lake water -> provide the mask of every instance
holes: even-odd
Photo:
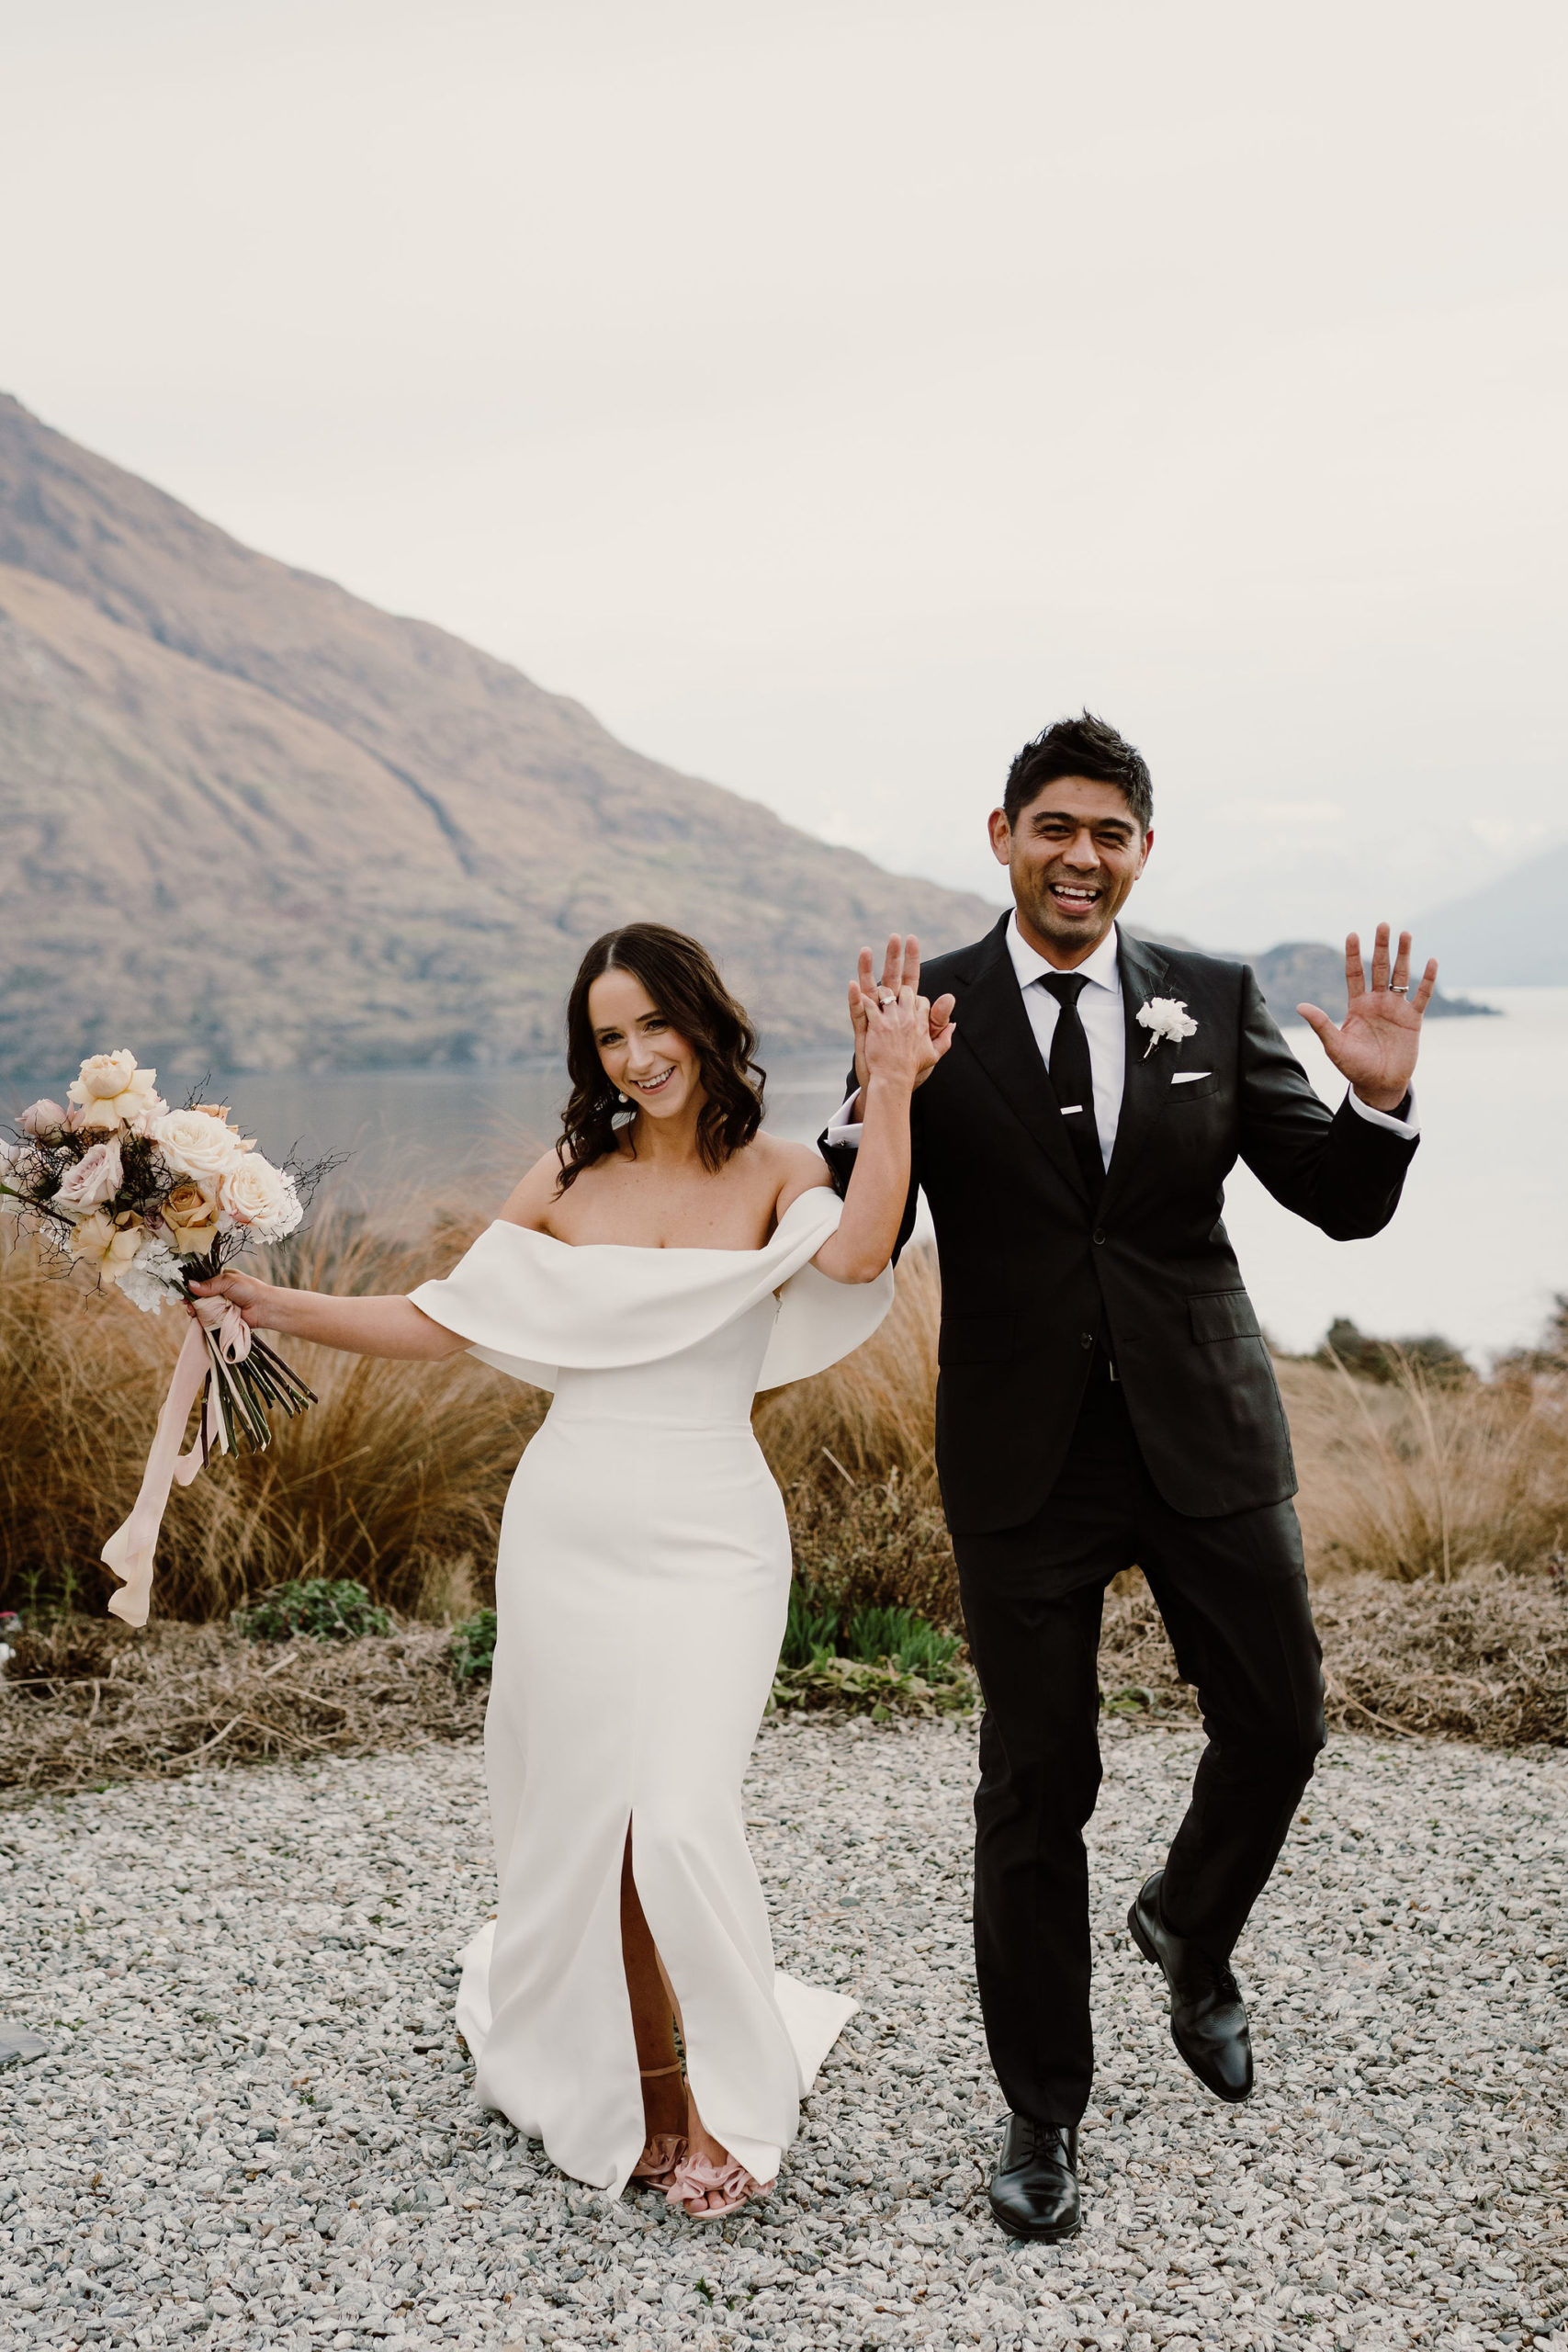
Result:
[[[1381,1335],[1440,1331],[1479,1357],[1534,1339],[1556,1292],[1568,1290],[1568,989],[1489,991],[1504,1019],[1433,1023],[1425,1033],[1416,1085],[1424,1139],[1392,1227],[1371,1241],[1336,1244],[1279,1207],[1242,1167],[1228,1189],[1226,1220],[1265,1326],[1288,1349],[1310,1350],[1339,1314]],[[565,1080],[558,1069],[256,1075],[214,1083],[272,1156],[349,1155],[328,1186],[331,1195],[381,1211],[432,1184],[490,1205],[552,1137]],[[843,1056],[778,1057],[769,1063],[769,1123],[784,1134],[810,1141],[840,1101]],[[1337,1103],[1343,1091],[1309,1032],[1291,1031],[1290,1040],[1325,1099]]]

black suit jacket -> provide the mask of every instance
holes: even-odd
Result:
[[[1147,1468],[1163,1499],[1184,1516],[1213,1517],[1281,1500],[1296,1491],[1289,1432],[1267,1348],[1222,1220],[1224,1178],[1240,1157],[1281,1204],[1338,1239],[1371,1236],[1393,1216],[1415,1145],[1344,1106],[1331,1114],[1279,1034],[1249,967],[1156,946],[1119,934],[1127,1044],[1124,1093],[1111,1163],[1099,1202],[1092,1204],[1051,1088],[1006,945],[1007,918],[985,939],[925,966],[921,990],[958,1000],[954,1046],[912,1100],[913,1177],[899,1247],[909,1236],[921,1187],[933,1216],[942,1282],[936,1460],[949,1523],[957,1533],[1003,1530],[1028,1521],[1046,1500],[1063,1462],[1099,1341],[1110,1347]],[[1154,996],[1183,1000],[1199,1027],[1179,1045],[1150,1042],[1134,1015]],[[852,1150],[821,1146],[841,1189],[853,1167]],[[1173,1088],[1179,1070],[1210,1074]]]

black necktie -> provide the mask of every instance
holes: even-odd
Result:
[[[1060,1008],[1052,1040],[1048,1067],[1051,1083],[1080,1166],[1091,1202],[1097,1201],[1103,1186],[1105,1171],[1095,1118],[1092,1067],[1089,1044],[1078,1010],[1078,998],[1089,982],[1083,975],[1043,975],[1041,984],[1055,997]]]

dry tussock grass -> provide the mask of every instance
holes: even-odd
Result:
[[[1568,1368],[1551,1355],[1517,1363],[1492,1383],[1441,1387],[1413,1364],[1383,1386],[1309,1363],[1280,1365],[1303,1484],[1300,1502],[1337,1724],[1351,1728],[1438,1732],[1496,1742],[1568,1739],[1568,1603],[1547,1563],[1568,1545]],[[286,1577],[354,1577],[406,1618],[442,1620],[488,1598],[501,1504],[545,1399],[463,1360],[435,1366],[374,1363],[291,1349],[321,1401],[299,1421],[280,1423],[268,1454],[220,1464],[170,1502],[154,1597],[159,1617],[213,1621]],[[181,1328],[62,1283],[21,1248],[0,1262],[0,1411],[10,1441],[0,1461],[0,1526],[7,1606],[64,1600],[96,1611],[113,1582],[96,1564],[99,1545],[131,1501]],[[816,1380],[759,1400],[754,1425],[786,1496],[802,1576],[850,1607],[898,1601],[956,1629],[957,1589],[931,1457],[940,1283],[931,1254],[916,1251],[901,1266],[895,1310],[868,1347]],[[197,1638],[169,1624],[145,1645],[146,1687],[127,1664],[105,1678],[85,1771],[163,1769],[236,1718],[215,1754],[284,1753],[288,1736],[333,1746],[372,1737],[366,1713],[387,1644],[333,1645],[320,1655],[318,1680],[298,1663],[269,1687],[270,1660],[214,1632]],[[427,1209],[416,1240],[400,1245],[329,1216],[287,1257],[282,1277],[322,1289],[401,1291],[451,1265],[471,1231]],[[1102,1679],[1108,1690],[1145,1690],[1155,1710],[1188,1705],[1146,1593],[1135,1577],[1108,1599]],[[456,1700],[434,1643],[418,1705],[385,1695],[383,1740],[455,1735],[477,1703]],[[58,1741],[30,1716],[37,1754],[64,1757],[92,1704],[73,1689]],[[177,1734],[154,1721],[160,1659],[175,1678]],[[27,1743],[0,1747],[0,1779],[35,1770]],[[304,1713],[288,1718],[280,1700],[298,1690]],[[8,1705],[7,1744],[24,1718]],[[425,1654],[404,1647],[402,1671]]]
[[[171,1499],[161,1537],[153,1604],[160,1617],[211,1621],[290,1577],[355,1577],[387,1604],[416,1616],[441,1616],[485,1594],[507,1482],[546,1400],[464,1357],[444,1365],[375,1362],[290,1343],[288,1356],[321,1400],[299,1419],[276,1419],[269,1451],[218,1463]],[[144,1316],[116,1297],[95,1295],[47,1269],[25,1243],[0,1260],[0,1419],[8,1439],[0,1461],[0,1538],[5,1544],[5,1605],[28,1611],[53,1600],[96,1609],[116,1586],[96,1558],[105,1538],[130,1508],[185,1323],[178,1315]],[[288,1257],[280,1279],[338,1291],[404,1291],[452,1264],[471,1233],[446,1220],[428,1218],[418,1240],[403,1245],[370,1234],[350,1218],[326,1216]]]
[[[1382,1385],[1310,1363],[1285,1362],[1279,1366],[1302,1482],[1300,1506],[1310,1566],[1315,1576],[1352,1570],[1405,1581],[1430,1576],[1443,1581],[1475,1565],[1498,1564],[1512,1570],[1537,1566],[1568,1540],[1568,1373],[1511,1369],[1492,1382],[1455,1386],[1437,1383],[1406,1359],[1395,1382]]]

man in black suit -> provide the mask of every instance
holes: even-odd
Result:
[[[914,1172],[903,1238],[923,1186],[934,1224],[942,1279],[936,1459],[984,1707],[976,1814],[975,1927],[978,1984],[991,2055],[1011,2113],[989,2190],[998,2222],[1017,2237],[1064,2238],[1080,2225],[1076,2134],[1091,2084],[1089,1895],[1083,1833],[1100,1786],[1097,1655],[1104,1587],[1120,1569],[1141,1566],[1201,1708],[1208,1742],[1167,1861],[1134,1898],[1128,1927],[1144,1957],[1164,1969],[1177,2048],[1212,2093],[1236,2101],[1252,2088],[1251,2043],[1229,1955],[1277,1858],[1325,1736],[1320,1658],[1304,1576],[1289,1433],[1269,1354],[1222,1220],[1224,1182],[1240,1157],[1280,1203],[1338,1239],[1376,1234],[1393,1216],[1416,1141],[1410,1084],[1435,964],[1411,990],[1407,933],[1391,968],[1387,926],[1379,926],[1369,988],[1357,939],[1348,941],[1348,1012],[1339,1028],[1315,1007],[1301,1008],[1349,1086],[1338,1111],[1325,1109],[1276,1027],[1249,967],[1134,939],[1115,922],[1152,847],[1152,787],[1143,758],[1088,713],[1048,728],[1014,761],[990,836],[1016,904],[987,937],[926,967],[933,1028],[954,1021],[954,1043],[913,1100]],[[857,1138],[852,1101],[822,1138],[836,1181],[846,1182]],[[883,989],[919,971],[917,943],[892,941]],[[858,1035],[874,984],[869,950],[850,995]]]

